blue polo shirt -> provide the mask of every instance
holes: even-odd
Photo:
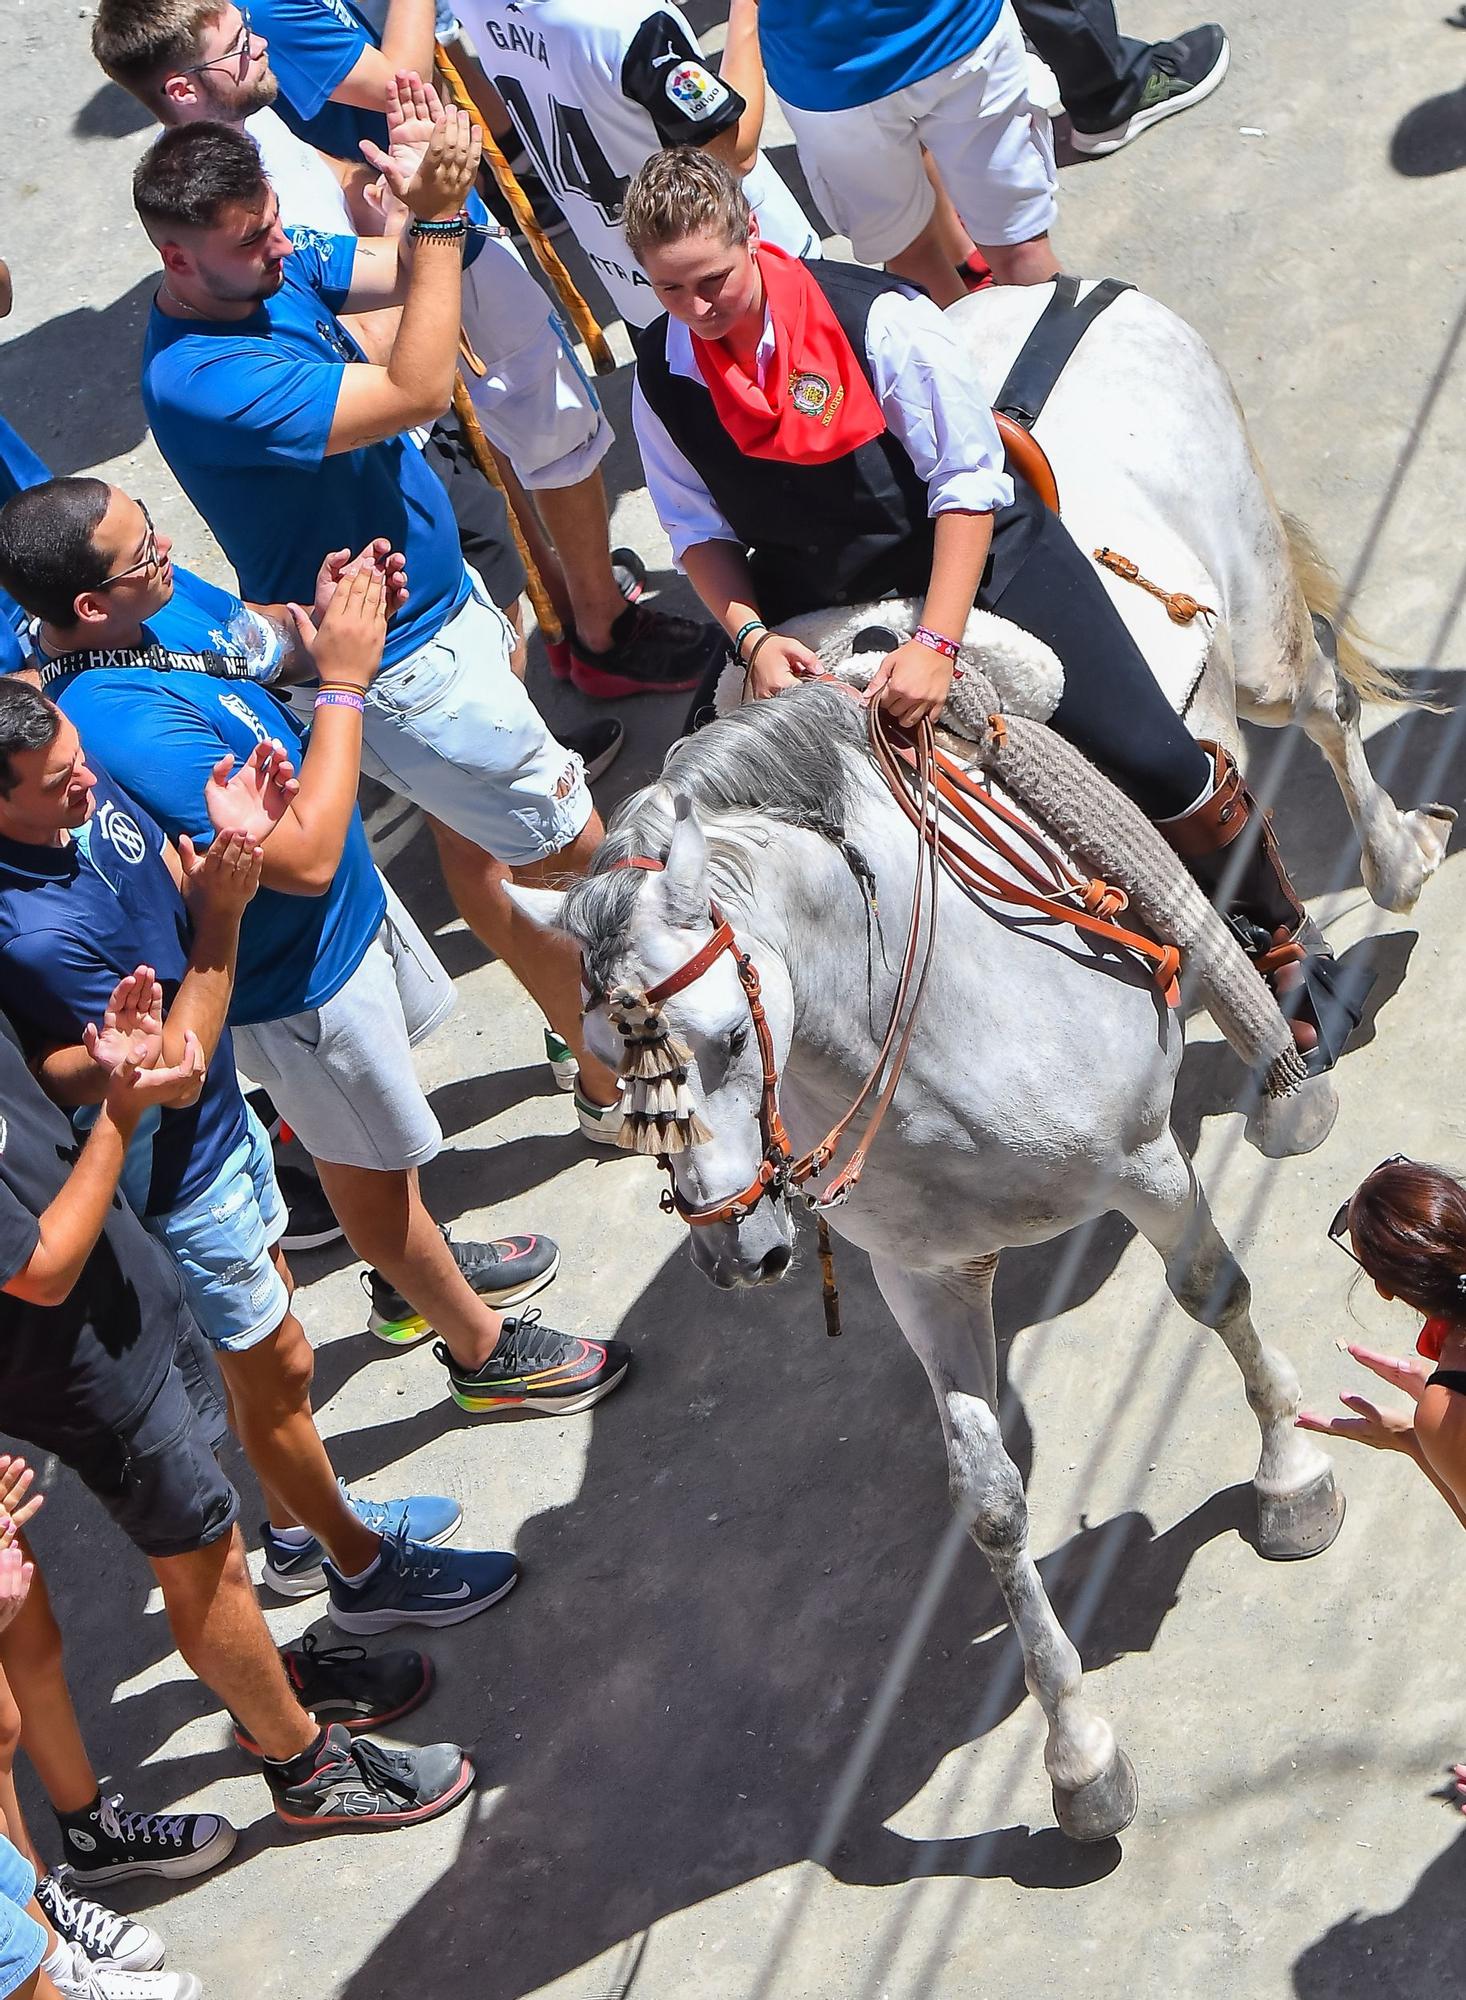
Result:
[[[410,597],[389,625],[384,664],[392,666],[422,649],[467,599],[469,586],[449,497],[417,447],[404,435],[356,450],[326,454],[344,368],[365,358],[334,315],[348,293],[357,240],[298,229],[279,291],[243,321],[217,323],[169,318],[153,307],[145,341],[142,380],[143,403],[159,449],[237,571],[240,596],[253,602],[312,601],[318,567],[328,551],[348,544],[354,552],[379,535],[405,554]]]
[[[380,47],[380,37],[371,23],[345,0],[251,0],[251,28],[268,42],[270,63],[280,83],[280,93],[275,109],[295,134],[320,151],[360,165],[360,140],[367,139],[386,151],[388,144],[388,125],[383,113],[330,100],[368,47]],[[476,190],[465,203],[470,222],[482,225],[489,221],[488,211]],[[465,247],[464,264],[472,263],[483,247],[484,236],[471,233]]]
[[[46,466],[5,420],[0,416],[0,506],[22,491],[51,477]],[[29,651],[26,614],[9,594],[0,589],[0,673],[13,672],[23,664]]]
[[[997,25],[1002,0],[859,0],[759,0],[759,39],[769,84],[786,103],[808,111],[836,111],[871,104],[912,83],[931,77],[976,50]]]
[[[96,667],[47,682],[47,692],[74,723],[88,752],[104,757],[110,772],[174,839],[186,832],[201,849],[214,838],[204,802],[204,787],[220,756],[229,751],[241,765],[259,742],[279,738],[299,766],[304,754],[304,734],[292,713],[264,688],[249,680],[223,680],[195,671]],[[321,896],[293,894],[262,886],[244,913],[229,1020],[237,1026],[283,1019],[324,1005],[357,970],[385,916],[385,896],[357,810],[333,881]],[[158,634],[145,626],[144,642]]]
[[[94,763],[96,808],[87,823],[59,847],[25,845],[0,836],[0,1002],[30,1056],[47,1046],[80,1042],[87,1023],[100,1024],[115,984],[142,963],[152,964],[170,1007],[189,963],[192,935],[186,906],[162,857],[163,833],[153,819]],[[210,1063],[202,1095],[193,1107],[165,1110],[134,1138],[129,1159],[150,1141],[151,1159],[144,1192],[128,1185],[129,1196],[146,1216],[163,1214],[198,1197],[212,1184],[247,1129],[227,1028]]]

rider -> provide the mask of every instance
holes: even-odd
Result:
[[[1226,913],[1258,968],[1287,998],[1295,1039],[1317,1071],[1337,1059],[1363,1005],[1315,934],[1304,951],[1305,910],[1288,878],[1269,826],[1222,747],[1197,743],[1178,720],[1084,554],[1023,479],[1004,467],[1003,445],[957,338],[933,303],[887,275],[829,259],[808,265],[763,242],[737,180],[704,151],[681,148],[654,154],[629,183],[621,223],[667,314],[638,335],[633,418],[651,495],[678,562],[732,641],[753,698],[767,697],[821,667],[812,649],[774,628],[799,612],[902,595],[924,596],[917,633],[885,656],[870,686],[887,715],[906,727],[941,713],[973,601],[1044,639],[1064,665],[1064,691],[1050,721],[1150,817],[1210,895],[1226,882]],[[1245,849],[1228,850],[1252,821]]]

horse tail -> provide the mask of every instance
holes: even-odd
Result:
[[[1297,517],[1284,512],[1282,519],[1293,569],[1309,613],[1326,621],[1334,637],[1336,670],[1361,701],[1397,708],[1435,708],[1436,704],[1412,692],[1396,675],[1376,661],[1366,650],[1368,642],[1350,613],[1343,608],[1343,592],[1339,577],[1323,555],[1309,530]]]

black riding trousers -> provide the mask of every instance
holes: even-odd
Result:
[[[1172,709],[1089,561],[1056,517],[1045,511],[1027,553],[996,599],[982,592],[979,603],[1048,643],[1063,666],[1066,685],[1049,725],[1090,759],[1153,820],[1175,817],[1193,805],[1212,779],[1212,764]]]

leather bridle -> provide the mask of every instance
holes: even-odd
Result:
[[[713,1204],[690,1204],[678,1189],[670,1155],[656,1155],[669,1180],[659,1204],[694,1227],[743,1222],[765,1197],[786,1198],[825,1171],[863,1109],[874,1099],[865,1127],[847,1162],[822,1191],[803,1198],[817,1212],[843,1203],[856,1185],[899,1086],[936,947],[938,890],[944,870],[960,885],[1071,925],[1143,957],[1169,1005],[1179,1005],[1179,953],[1111,921],[1127,902],[1123,890],[1076,874],[1031,827],[937,748],[929,720],[895,739],[873,703],[867,709],[867,725],[875,760],[903,811],[918,831],[921,849],[906,943],[888,1024],[874,1062],[847,1110],[812,1149],[795,1156],[778,1105],[779,1074],[756,966],[714,900],[708,904],[713,935],[680,967],[645,992],[646,1004],[656,1008],[702,978],[725,952],[734,958],[763,1068],[758,1118],[762,1155],[756,1176],[738,1193]],[[1019,874],[1021,885],[993,871],[942,826],[943,808]],[[661,873],[664,862],[638,855],[613,865]],[[1037,863],[1016,850],[994,821],[1022,840],[1038,858]]]

